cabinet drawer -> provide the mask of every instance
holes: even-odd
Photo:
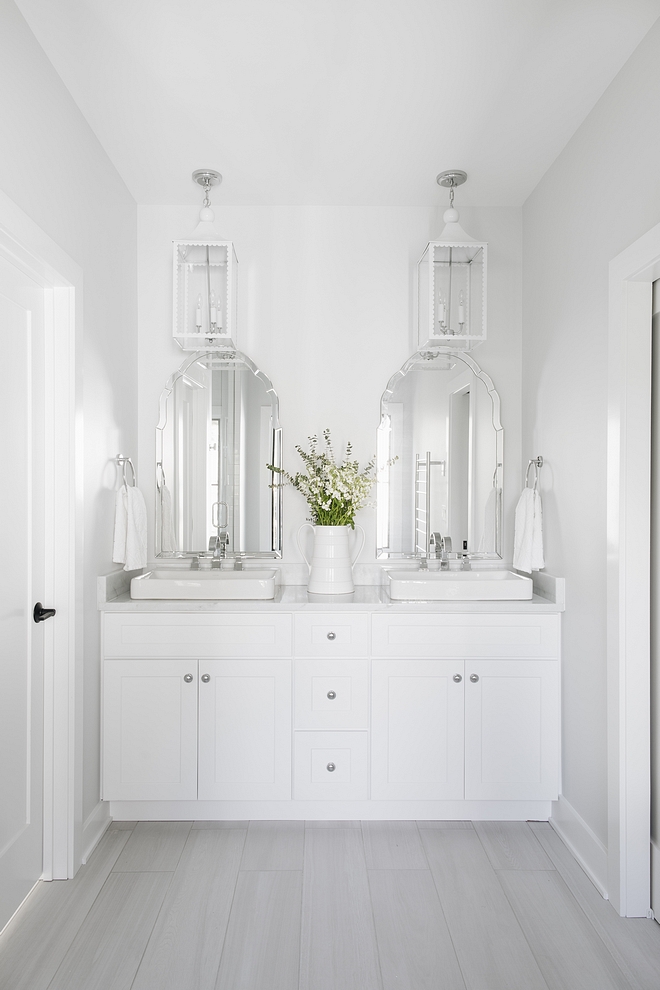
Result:
[[[374,615],[372,629],[372,650],[374,656],[404,658],[459,658],[558,659],[560,647],[560,616],[543,614],[500,614],[492,613],[448,614],[417,613],[404,615]]]
[[[368,732],[341,732],[319,731],[315,732],[295,732],[294,737],[294,797],[299,800],[363,800],[368,798]]]
[[[369,624],[367,614],[337,613],[301,613],[294,616],[294,646],[296,655],[312,657],[355,657],[368,655]]]
[[[368,660],[345,660],[296,659],[295,664],[294,712],[294,724],[297,729],[366,729],[368,725]]]
[[[106,614],[104,618],[104,656],[119,657],[164,657],[169,656],[197,658],[210,657],[289,657],[291,650],[291,616],[287,614],[230,613],[222,614],[140,613],[136,614]]]

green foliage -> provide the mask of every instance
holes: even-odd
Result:
[[[312,524],[322,526],[337,526],[348,525],[355,529],[355,513],[365,505],[374,482],[374,457],[360,473],[358,460],[352,459],[352,444],[348,442],[342,463],[336,464],[329,428],[323,432],[324,449],[319,450],[319,441],[316,435],[309,437],[309,453],[297,444],[296,449],[302,458],[306,473],[299,472],[294,475],[268,464],[269,469],[281,475],[284,480],[283,484],[289,484],[304,495],[310,508]]]

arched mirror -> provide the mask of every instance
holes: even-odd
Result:
[[[282,548],[281,489],[273,486],[273,474],[266,465],[281,466],[281,434],[278,398],[269,379],[239,350],[195,353],[172,375],[161,396],[159,421],[156,431],[156,469],[157,491],[156,520],[156,555],[160,557],[185,557],[205,552],[221,543],[223,556],[280,557]]]
[[[390,380],[381,400],[381,418],[377,440],[377,553],[379,558],[425,557],[441,538],[450,538],[452,551],[465,552],[474,557],[501,558],[503,450],[503,432],[500,420],[500,401],[491,379],[468,354],[456,351],[427,350],[416,352]]]

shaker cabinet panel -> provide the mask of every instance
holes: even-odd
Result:
[[[369,637],[369,615],[362,613],[345,612],[341,613],[308,613],[304,612],[294,615],[294,649],[297,656],[334,658],[367,656]]]
[[[298,729],[367,729],[369,720],[368,673],[368,659],[342,660],[297,659],[295,663],[294,712],[294,727]]]
[[[463,661],[407,660],[373,660],[372,665],[372,799],[427,799],[438,800],[461,799],[463,795],[463,762],[464,702]]]
[[[187,657],[196,659],[203,657],[283,657],[291,654],[291,615],[271,612],[259,613],[157,613],[141,612],[109,614],[104,617],[104,655],[120,657]]]
[[[558,658],[560,646],[560,615],[539,614],[475,613],[444,614],[418,612],[398,615],[374,615],[372,630],[372,650],[374,656],[398,658],[507,658]]]
[[[299,800],[366,800],[368,796],[368,732],[350,731],[310,731],[294,733],[294,797]]]
[[[465,715],[466,749],[465,798],[475,800],[556,800],[559,788],[559,665],[553,661],[468,661],[465,665]]]
[[[104,800],[172,800],[195,799],[197,795],[197,663],[186,660],[111,660],[104,663],[103,776],[102,796]]]
[[[200,664],[199,721],[199,798],[206,800],[285,800],[291,798],[291,681],[289,660],[202,660]]]

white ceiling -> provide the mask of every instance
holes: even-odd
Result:
[[[660,0],[187,0],[15,0],[28,23],[139,204],[198,204],[201,190],[189,178],[194,168],[215,168],[223,173],[223,186],[212,196],[216,204],[364,204],[423,205],[447,199],[434,183],[437,172],[451,167],[467,170],[471,180],[460,194],[462,203],[484,206],[521,205],[659,15]]]

